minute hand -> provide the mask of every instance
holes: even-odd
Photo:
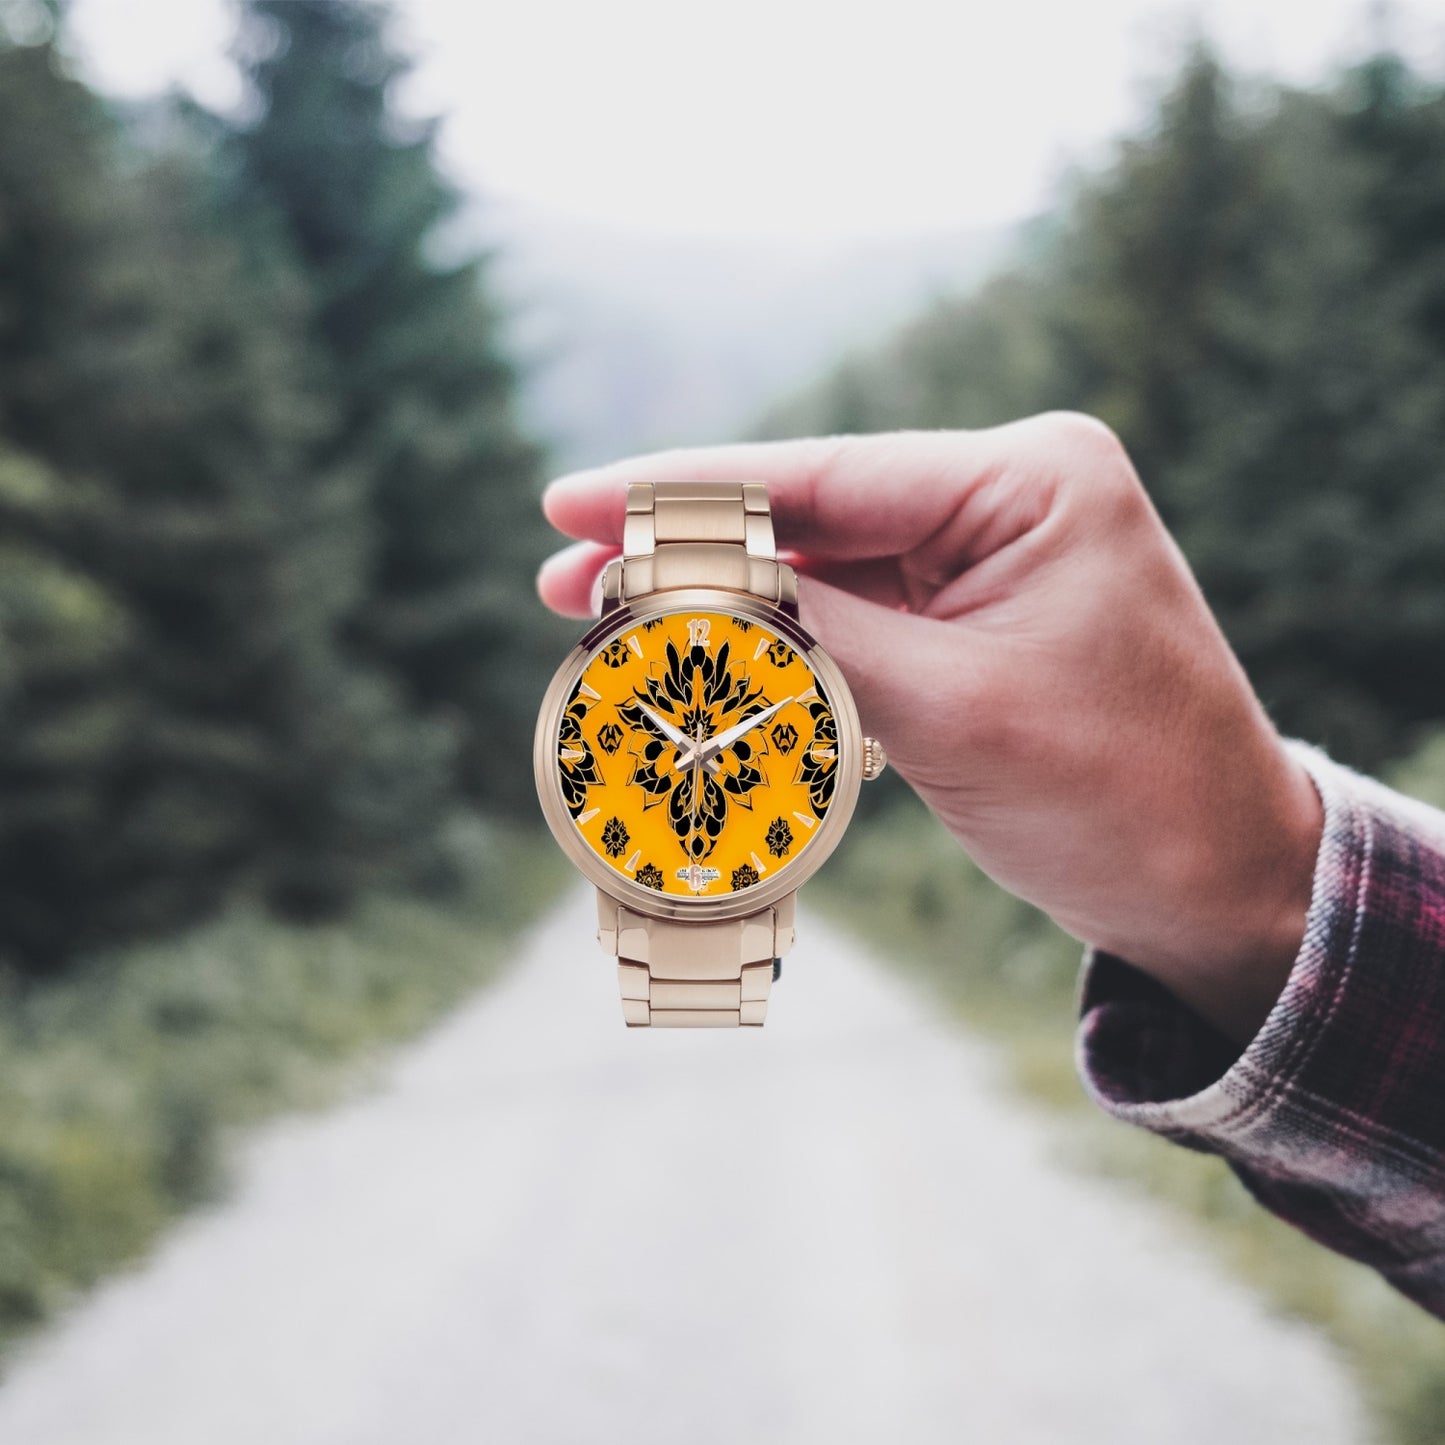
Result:
[[[704,741],[699,750],[699,757],[705,763],[719,754],[747,733],[764,724],[782,708],[795,699],[791,696],[749,717],[723,732]]]

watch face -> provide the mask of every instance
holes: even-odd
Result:
[[[584,845],[621,878],[676,899],[709,899],[744,891],[789,870],[822,832],[839,774],[838,730],[831,701],[804,655],[764,622],[720,612],[682,610],[627,622],[600,642],[570,689],[555,740],[555,765],[566,810]]]

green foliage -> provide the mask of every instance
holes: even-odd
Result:
[[[1394,766],[1387,775],[1387,780],[1391,786],[1408,795],[1445,811],[1445,724],[1426,731],[1411,754]]]
[[[524,751],[553,659],[566,649],[566,630],[538,618],[532,577],[549,544],[537,505],[539,450],[520,431],[515,412],[516,374],[501,349],[500,318],[487,293],[483,260],[443,261],[456,198],[436,171],[431,125],[401,123],[387,98],[405,67],[388,44],[386,9],[354,0],[249,0],[242,44],[261,114],[235,138],[238,213],[297,261],[312,299],[306,327],[336,409],[315,445],[322,466],[343,468],[365,494],[371,525],[366,584],[348,618],[351,638],[361,653],[400,681],[418,706],[456,730],[460,740],[460,784],[471,798],[531,815],[535,807],[529,774],[515,765],[516,750]]]
[[[71,1293],[144,1250],[174,1213],[219,1188],[224,1130],[277,1109],[327,1099],[370,1044],[411,1033],[493,970],[510,935],[563,872],[552,847],[474,820],[458,799],[502,800],[477,782],[481,729],[520,795],[534,673],[561,649],[538,645],[528,558],[510,556],[502,494],[532,515],[535,454],[509,418],[511,380],[476,266],[436,265],[429,250],[445,196],[424,142],[391,144],[383,76],[395,67],[365,5],[285,6],[276,23],[371,27],[369,46],[317,67],[303,44],[266,71],[281,100],[242,138],[194,110],[154,110],[128,126],[64,70],[55,8],[16,0],[0,13],[0,1339],[46,1316]],[[342,223],[323,260],[287,239],[286,207],[243,201],[239,149],[263,136],[273,155],[302,151],[343,112],[357,147],[322,156],[320,191]],[[313,111],[283,99],[338,75],[352,65],[362,110],[342,112],[346,83]],[[453,669],[469,691],[447,691]]]
[[[125,906],[110,893],[114,880],[96,875],[95,834],[112,822],[112,800],[124,739],[134,724],[124,667],[132,642],[131,619],[113,594],[57,553],[0,533],[0,921],[0,964],[30,964],[51,957],[55,944],[75,931],[74,911],[94,900],[97,919]],[[56,480],[50,471],[0,446],[0,515],[43,506],[56,494]]]
[[[32,663],[20,667],[0,718],[7,788],[0,800],[0,873],[13,908],[0,915],[1,945],[22,968],[51,969],[77,950],[172,929],[244,889],[308,910],[336,908],[366,884],[403,882],[428,865],[446,784],[446,743],[433,725],[407,718],[377,679],[346,663],[334,642],[341,602],[349,599],[343,494],[333,479],[307,470],[303,459],[324,410],[309,388],[291,291],[258,285],[204,203],[201,185],[182,155],[132,156],[96,100],[62,73],[49,45],[0,50],[0,430],[25,456],[9,453],[0,490],[12,594],[26,578],[69,578],[70,606],[97,616],[90,656],[75,656],[64,677]],[[8,648],[43,653],[29,609],[16,602],[3,617]]]
[[[1445,486],[1445,94],[1390,55],[1379,56],[1322,94],[1277,88],[1244,93],[1207,52],[1190,56],[1146,132],[1124,143],[1110,169],[1081,183],[1062,223],[1034,256],[970,298],[943,302],[875,357],[854,358],[817,391],[766,419],[767,433],[990,425],[1051,406],[1090,410],[1118,429],[1254,681],[1281,724],[1368,768],[1404,753],[1420,725],[1445,714]]]
[[[1033,909],[1004,893],[976,869],[916,799],[906,799],[879,819],[852,828],[826,870],[808,886],[829,911],[876,944],[879,952],[972,1029],[994,1040],[1014,1084],[1055,1115],[1057,1147],[1069,1164],[1126,1180],[1195,1223],[1200,1240],[1280,1308],[1325,1328],[1360,1381],[1367,1400],[1391,1445],[1436,1445],[1445,1435],[1445,1377],[1439,1325],[1364,1268],[1330,1254],[1258,1207],[1221,1160],[1193,1153],[1108,1119],[1087,1102],[1073,1069],[1072,1052],[1080,947]],[[1409,776],[1445,793],[1445,760],[1438,742],[1410,766]]]
[[[535,837],[473,830],[462,849],[477,862],[477,886],[461,906],[441,907],[412,899],[372,896],[345,922],[286,927],[245,906],[176,941],[97,956],[60,979],[12,991],[0,1013],[0,1344],[52,1313],[79,1289],[144,1252],[176,1213],[216,1194],[224,1179],[224,1131],[288,1107],[311,1107],[331,1101],[374,1059],[377,1046],[411,1035],[494,973],[504,963],[517,929],[553,896],[566,871],[554,848]]]
[[[77,953],[186,927],[235,899],[254,899],[298,918],[335,916],[372,888],[446,891],[461,879],[446,832],[458,803],[533,810],[526,757],[535,705],[563,639],[534,602],[531,573],[544,544],[532,486],[539,458],[512,418],[513,381],[479,263],[441,264],[437,228],[453,204],[433,165],[429,132],[402,137],[386,91],[401,65],[388,49],[381,13],[358,0],[252,7],[248,23],[259,109],[243,133],[190,108],[155,109],[128,127],[65,71],[51,9],[12,5],[0,19],[0,614],[0,961],[32,973],[57,969]]]

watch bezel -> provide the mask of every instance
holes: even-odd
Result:
[[[707,922],[749,916],[796,892],[832,854],[853,815],[862,781],[863,734],[851,692],[840,669],[826,651],[794,618],[763,598],[724,589],[698,587],[672,589],[623,603],[598,620],[563,659],[542,700],[534,742],[534,772],[544,818],[563,851],[591,883],[634,912],[677,921]],[[658,616],[687,612],[721,612],[763,623],[790,642],[821,681],[837,722],[839,758],[834,795],[815,835],[787,868],[743,891],[695,899],[665,894],[638,884],[617,873],[590,848],[574,824],[563,797],[555,752],[564,710],[578,678],[602,644],[612,636]]]

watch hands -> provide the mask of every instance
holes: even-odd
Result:
[[[732,727],[696,745],[695,750],[697,756],[704,764],[713,763],[719,754],[749,732],[765,723],[782,708],[795,700],[791,696],[755,714],[751,715]],[[690,753],[683,761],[690,764],[694,759]]]
[[[639,702],[639,709],[670,743],[683,751],[674,761],[674,769],[679,771],[684,767],[691,766],[693,759],[692,754],[697,745],[683,731],[667,721],[654,711]],[[708,758],[705,762],[709,772],[715,775],[720,768],[715,759]]]

